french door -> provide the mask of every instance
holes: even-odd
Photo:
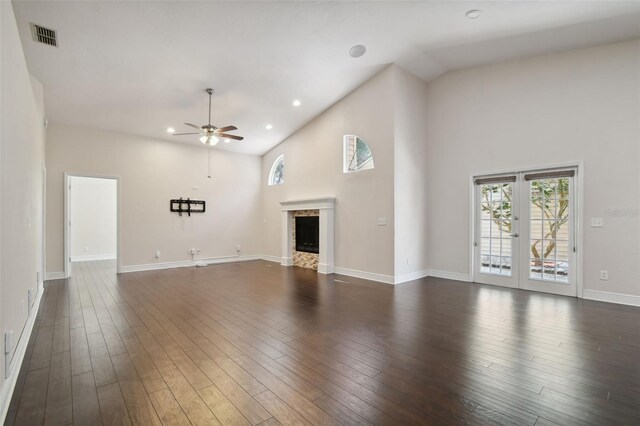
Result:
[[[497,176],[475,178],[475,206],[474,277],[475,282],[571,296],[577,296],[575,237],[575,169],[523,172]]]

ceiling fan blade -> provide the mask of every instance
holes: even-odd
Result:
[[[237,130],[237,127],[230,125],[231,126],[227,126],[220,128],[216,129],[216,133],[223,133],[229,131]]]
[[[194,128],[200,130],[201,130],[203,129],[199,126],[193,125],[195,124],[187,123],[183,123],[186,125]]]
[[[193,133],[189,132],[191,133],[174,133],[173,136],[184,135],[196,135],[201,133],[198,132],[191,132]]]
[[[215,135],[223,138],[227,138],[235,140],[239,140],[239,141],[244,139],[244,137],[240,136],[233,135],[221,133],[219,133]]]

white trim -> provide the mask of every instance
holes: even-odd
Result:
[[[52,280],[65,279],[66,277],[64,271],[59,271],[61,272],[47,272],[46,275],[46,281]]]
[[[69,218],[70,203],[69,192],[70,177],[81,177],[90,178],[111,179],[116,180],[117,191],[116,198],[116,260],[116,269],[117,273],[123,272],[122,268],[121,253],[121,191],[121,184],[120,177],[115,175],[105,175],[85,173],[80,173],[64,172],[64,221],[63,225],[64,235],[64,270],[65,278],[69,278],[70,274],[70,242],[69,237],[70,233]]]
[[[3,424],[7,415],[11,400],[26,351],[33,329],[43,294],[43,290],[40,290],[34,303],[31,309],[30,314],[24,327],[14,353],[11,365],[11,375],[4,380],[0,393],[0,420]]]
[[[390,275],[386,275],[380,274],[357,270],[346,268],[338,267],[334,267],[334,273],[368,280],[375,281],[382,283],[394,285],[394,277]]]
[[[609,292],[605,292],[601,291],[584,289],[582,297],[585,299],[597,301],[613,303],[633,306],[640,307],[640,296],[635,295],[631,295]]]
[[[283,266],[293,266],[293,258],[291,257],[283,257],[281,258],[280,259],[280,264]]]
[[[262,260],[262,255],[244,255],[242,256],[234,255],[232,256],[227,256],[180,261],[148,264],[130,265],[122,266],[121,272],[124,273],[155,270],[168,269],[186,267],[194,267],[198,263],[202,262],[208,265],[239,262],[246,261]]]
[[[467,273],[463,273],[446,271],[430,269],[428,271],[428,276],[433,277],[447,279],[451,280],[468,282],[472,282],[471,274]]]
[[[394,280],[394,284],[400,284],[402,283],[420,279],[426,277],[430,276],[430,272],[427,268],[423,270],[415,271],[410,273],[399,275],[395,275]]]
[[[287,201],[280,202],[282,211],[311,210],[335,209],[335,197],[324,197],[322,198],[301,200]]]
[[[318,263],[318,273],[325,274],[330,274],[334,273],[335,268],[333,264]]]
[[[107,254],[87,255],[75,256],[71,256],[71,261],[74,262],[83,261],[106,260],[112,260],[117,258],[117,256],[114,252],[114,254]]]
[[[264,255],[261,255],[262,260],[268,261],[270,262],[281,263],[282,258],[278,256],[275,256],[263,254]]]

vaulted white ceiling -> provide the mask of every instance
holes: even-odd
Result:
[[[213,124],[220,127],[234,123],[246,140],[217,146],[223,149],[261,155],[393,61],[426,81],[453,69],[640,37],[640,1],[527,1],[329,2],[325,1],[303,2],[73,1],[14,1],[14,7],[30,72],[45,85],[47,115],[52,122],[85,126],[189,143],[199,143],[196,137],[172,137],[165,130],[172,125],[178,132],[191,130],[181,123],[206,124],[207,115],[206,87],[214,87]],[[29,21],[58,31],[59,47],[46,46],[32,41]],[[364,44],[368,52],[357,60],[347,55],[350,46]],[[464,16],[469,9],[482,9],[482,15],[473,21]],[[293,108],[291,100],[300,99],[303,105]],[[274,125],[272,130],[265,130],[266,123]]]

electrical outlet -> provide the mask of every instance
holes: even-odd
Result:
[[[155,255],[156,258],[160,258],[161,257],[161,253],[160,250],[156,250]]]
[[[377,225],[380,226],[386,226],[387,224],[387,218],[385,217],[381,217],[377,218]]]
[[[84,252],[88,252],[89,251],[89,247],[87,246],[84,247]]]
[[[200,254],[200,249],[198,248],[195,249],[195,254]]]
[[[236,251],[239,253],[241,250],[241,246],[239,245],[236,246]]]
[[[591,220],[591,227],[603,227],[603,218],[599,217],[592,217]]]
[[[188,249],[188,254],[193,255],[197,254],[196,253],[196,249],[195,248],[192,248]]]
[[[608,280],[608,271],[606,270],[601,270],[600,273],[600,280]]]

